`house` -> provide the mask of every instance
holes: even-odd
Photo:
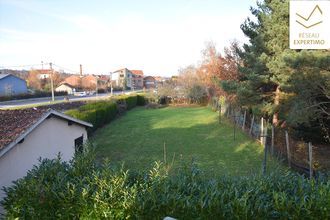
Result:
[[[61,84],[62,85],[66,84],[67,85],[78,90],[90,91],[94,91],[98,88],[99,89],[106,89],[108,81],[109,81],[108,76],[102,76],[104,75],[98,76],[100,75],[95,75],[89,74],[91,75],[72,75],[66,78]]]
[[[144,74],[142,70],[131,70],[131,71],[133,74],[133,87],[136,89],[142,89],[143,87],[143,78]]]
[[[60,84],[64,84],[65,83],[75,88],[81,88],[82,86],[82,77],[78,75],[72,75],[64,79],[64,81]]]
[[[50,69],[37,69],[34,71],[38,72],[38,78],[41,79],[46,79],[50,78],[51,74],[52,74],[52,70]]]
[[[10,186],[13,181],[25,176],[28,170],[38,163],[38,158],[56,158],[59,152],[63,161],[70,161],[76,152],[82,151],[82,145],[87,141],[87,133],[86,128],[93,126],[91,124],[71,117],[51,109],[35,109],[7,110],[0,110],[0,196],[0,200],[4,197],[3,186]]]
[[[56,92],[67,92],[68,95],[72,95],[75,91],[75,88],[69,84],[67,83],[63,83],[56,88],[55,89]]]
[[[124,88],[132,88],[133,82],[132,84],[133,73],[129,70],[126,68],[115,71],[111,75],[111,80],[114,86]]]
[[[86,90],[96,90],[96,84],[98,80],[97,76],[91,75],[84,75],[86,76],[82,77],[82,88]]]
[[[152,89],[156,88],[156,81],[154,77],[152,76],[147,76],[145,77],[144,78],[144,88],[148,89]]]
[[[8,96],[22,94],[27,93],[27,85],[26,81],[18,77],[11,74],[0,74],[0,96]]]

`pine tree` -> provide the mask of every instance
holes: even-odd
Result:
[[[226,92],[236,93],[238,104],[249,108],[265,117],[273,115],[273,121],[279,126],[283,121],[289,129],[291,129],[296,136],[315,143],[325,142],[330,143],[329,131],[330,129],[330,58],[330,52],[325,50],[289,50],[289,0],[266,0],[258,4],[256,9],[251,8],[252,14],[256,17],[255,22],[249,18],[242,24],[241,28],[243,32],[249,39],[249,44],[244,44],[242,48],[237,48],[237,52],[242,60],[242,65],[239,65],[240,77],[238,82],[232,81],[223,82],[222,86]]]

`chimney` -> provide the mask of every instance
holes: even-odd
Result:
[[[82,77],[82,64],[80,64],[80,77]]]

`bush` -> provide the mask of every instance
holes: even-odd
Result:
[[[205,88],[199,85],[194,85],[193,87],[189,89],[188,95],[187,95],[191,102],[193,103],[202,104],[206,104],[207,102],[207,94]]]
[[[137,105],[139,106],[143,106],[147,104],[146,99],[144,95],[137,95]]]
[[[127,96],[123,95],[124,96],[119,96],[114,100],[108,101],[104,101],[90,102],[84,105],[77,109],[66,111],[66,114],[78,119],[89,122],[89,123],[93,124],[93,128],[88,128],[89,133],[90,133],[103,126],[111,121],[116,117],[119,112],[118,104],[117,103],[121,102],[126,103],[126,109],[129,110],[137,106],[139,99],[139,104],[143,104],[143,96],[140,97],[136,95],[131,96]]]
[[[78,155],[69,163],[63,162],[59,159],[41,161],[39,165],[30,170],[26,177],[15,182],[13,186],[5,189],[7,196],[2,203],[7,212],[7,218],[34,219],[54,218],[73,219],[127,219],[161,219],[166,216],[170,216],[180,219],[287,219],[330,219],[330,181],[326,179],[318,181],[310,180],[296,174],[289,172],[284,175],[279,173],[273,173],[267,176],[232,177],[224,176],[214,179],[208,179],[195,165],[183,167],[176,175],[170,176],[166,175],[169,168],[157,162],[148,173],[130,175],[127,171],[110,169],[110,164],[106,162],[101,165],[96,165],[93,153],[90,152],[86,154]]]
[[[128,110],[129,110],[137,106],[137,95],[133,95],[129,96],[125,95],[121,95],[121,96],[116,97],[117,101],[121,102],[126,103],[127,109]]]
[[[93,124],[93,128],[89,128],[89,132],[95,131],[98,127],[99,128],[113,120],[116,117],[117,113],[117,105],[115,102],[107,101],[99,101],[97,102],[92,102],[82,106],[78,109],[72,110],[67,111],[66,114],[78,119],[89,122],[89,123]]]

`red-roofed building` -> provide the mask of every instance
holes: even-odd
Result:
[[[70,85],[75,88],[81,88],[82,86],[82,80],[80,76],[78,75],[72,75],[68,77],[61,83],[61,84],[65,83]]]
[[[75,153],[82,150],[83,145],[87,139],[87,127],[92,127],[91,124],[71,117],[60,112],[50,109],[35,109],[7,110],[0,110],[0,197],[0,201],[4,195],[2,187],[11,185],[13,180],[14,181],[25,176],[28,170],[32,169],[38,162],[38,157],[51,159],[56,158],[60,152],[61,158],[65,161],[71,160]]]
[[[130,70],[133,74],[133,79],[132,77],[134,89],[142,89],[143,87],[143,78],[144,74],[142,70]]]
[[[149,89],[155,89],[156,87],[156,81],[154,77],[152,76],[147,76],[145,77],[144,78],[144,88]]]
[[[144,74],[142,70],[130,70],[133,74],[138,75],[139,75],[143,76]]]

